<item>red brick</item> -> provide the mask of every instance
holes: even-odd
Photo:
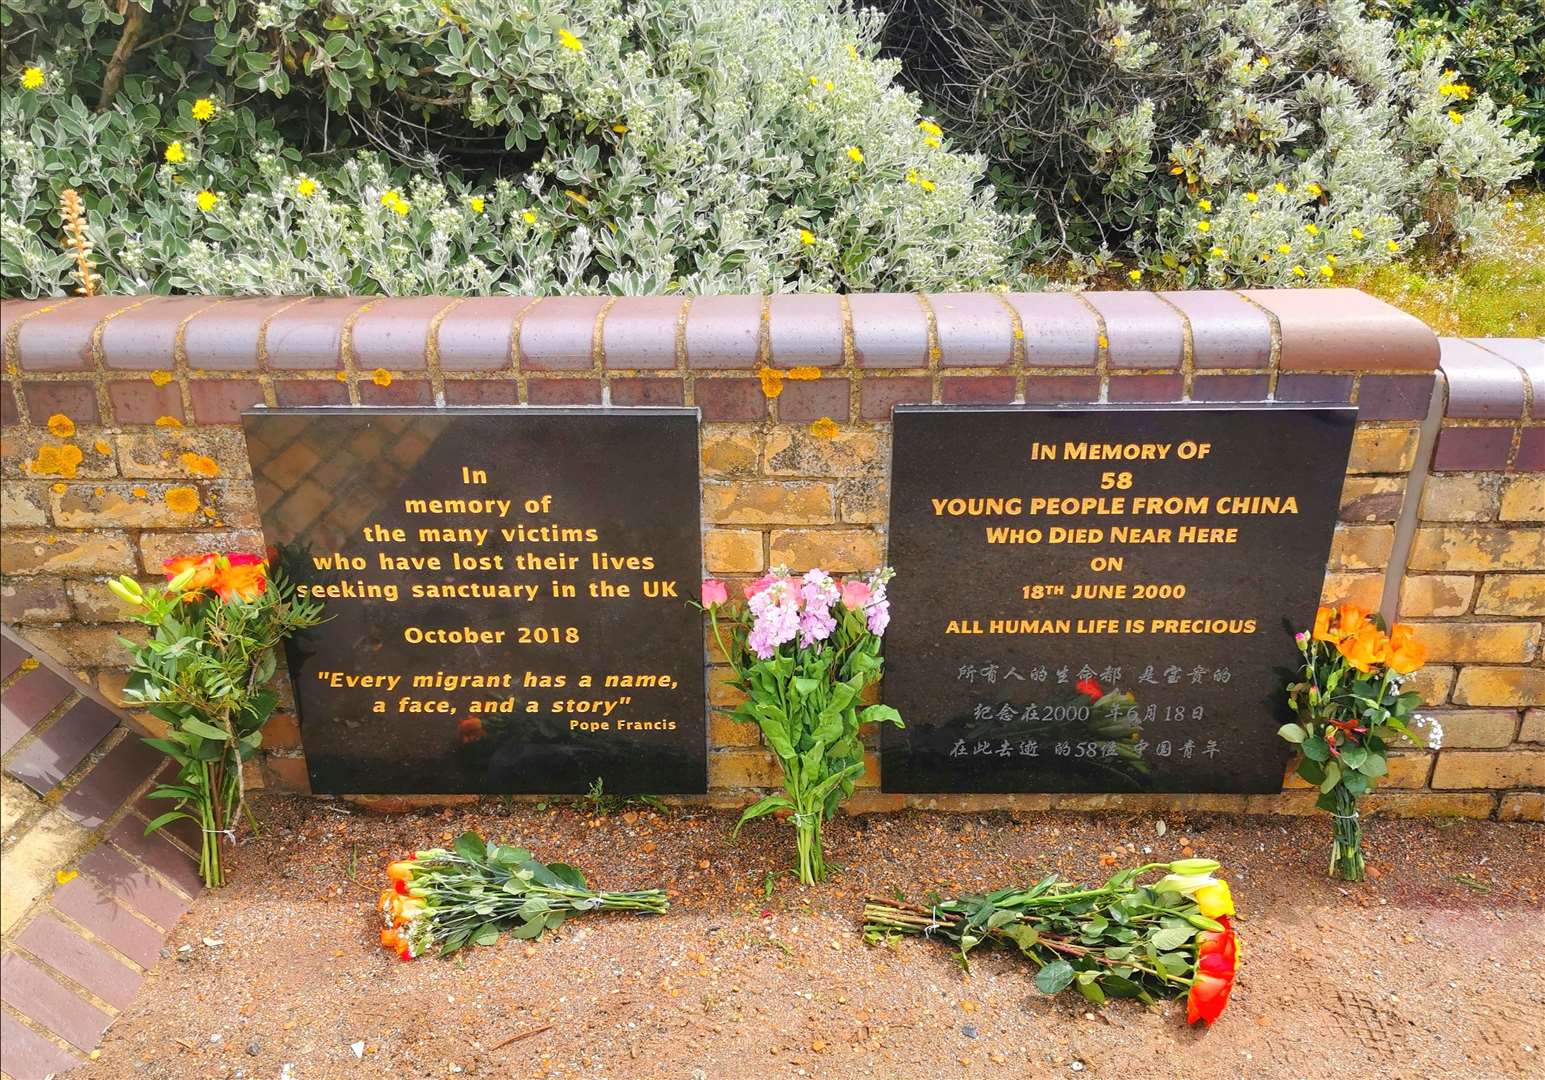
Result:
[[[441,296],[379,298],[355,320],[349,337],[356,366],[362,369],[414,370],[426,368],[429,330],[434,317],[457,302],[453,298]]]
[[[762,298],[753,296],[702,296],[694,298],[688,312],[685,328],[685,345],[689,366],[696,368],[753,368],[759,362]]]
[[[503,379],[493,380],[447,380],[444,384],[445,401],[449,405],[510,405],[518,403],[518,384],[513,381]]]
[[[1180,368],[1183,354],[1184,331],[1181,315],[1154,294],[1140,291],[1089,292],[1082,295],[1103,315],[1111,366],[1117,368]],[[1144,397],[1112,400],[1160,400]]]
[[[159,386],[147,380],[115,381],[108,382],[108,392],[115,423],[119,425],[155,424],[162,416],[169,416],[181,421],[185,419],[179,386],[175,382]]]
[[[274,384],[277,406],[346,405],[350,403],[348,389],[342,382],[315,380],[276,380]]]
[[[91,345],[94,331],[103,319],[141,302],[141,298],[130,296],[100,296],[79,299],[33,317],[22,324],[16,338],[16,355],[21,369],[34,371],[84,370],[92,366]]]
[[[81,1063],[82,1059],[66,1051],[9,1015],[0,1015],[0,1068],[14,1080],[44,1080],[69,1070]]]
[[[611,404],[618,406],[680,406],[684,399],[684,388],[680,378],[629,378],[612,378],[609,385]]]
[[[697,378],[694,387],[694,399],[701,412],[704,422],[764,420],[769,404],[757,380],[736,378]]]
[[[202,887],[195,859],[168,839],[169,828],[146,834],[144,830],[147,822],[132,813],[123,817],[110,833],[110,840],[119,848],[132,855],[164,876],[189,896],[197,896]],[[167,800],[148,800],[156,804],[154,808],[157,817],[171,808],[173,803]]]
[[[436,332],[436,351],[443,369],[449,371],[488,370],[510,369],[513,365],[512,346],[515,320],[532,304],[532,297],[517,296],[505,297],[471,297],[449,311],[442,319]]]
[[[1159,293],[1166,302],[1177,308],[1186,316],[1192,330],[1193,360],[1196,367],[1263,368],[1269,365],[1271,346],[1270,322],[1264,312],[1235,294],[1215,289]],[[1233,398],[1216,400],[1255,400],[1259,399]]]
[[[601,382],[596,379],[560,379],[534,379],[529,382],[527,388],[528,402],[533,405],[596,405],[601,403]]]
[[[189,392],[196,421],[201,424],[238,424],[243,410],[264,401],[263,385],[253,380],[208,379],[190,382]]]
[[[1147,375],[1110,377],[1108,399],[1112,402],[1177,402],[1183,397],[1184,378],[1180,373],[1170,375]]]
[[[142,740],[131,734],[114,746],[60,802],[60,809],[83,825],[93,827],[103,824],[127,803],[141,785],[147,781],[163,760],[162,755],[144,744]]]
[[[49,912],[42,912],[17,937],[18,944],[50,967],[78,983],[102,1000],[121,1010],[130,1004],[143,978],[140,973],[94,942],[83,937]]]
[[[433,393],[431,385],[426,379],[393,379],[388,385],[382,386],[369,379],[362,379],[359,384],[360,404],[372,406],[427,406],[433,404]]]
[[[170,930],[191,904],[190,900],[161,882],[110,846],[99,845],[79,861],[79,868],[109,890],[118,902],[135,910],[166,930]]]
[[[1012,402],[1015,395],[1015,379],[1011,376],[947,376],[941,379],[941,402],[948,404],[995,404]]]
[[[1025,364],[1029,367],[1095,367],[1098,359],[1099,323],[1093,311],[1072,293],[1010,293],[1005,299],[1018,312],[1024,337]]]
[[[610,369],[668,369],[676,366],[677,325],[686,300],[679,297],[618,297],[605,314],[602,330],[602,349],[605,366]]]
[[[258,368],[258,337],[265,320],[294,301],[287,297],[232,298],[202,310],[191,318],[184,330],[184,353],[191,370],[252,370]]]
[[[16,953],[7,953],[0,960],[0,995],[7,1005],[84,1051],[92,1051],[111,1021],[109,1015],[89,1003],[39,968]]]
[[[866,378],[860,384],[860,416],[864,419],[885,421],[890,419],[892,408],[898,404],[926,404],[932,401],[932,381],[926,376],[891,378]]]
[[[786,381],[778,401],[779,419],[785,422],[808,422],[827,417],[845,423],[849,417],[849,381],[839,376],[813,381]]]
[[[264,337],[264,349],[271,369],[334,369],[343,367],[342,338],[344,325],[369,301],[354,297],[311,297],[284,309],[270,318]],[[194,319],[194,326],[202,320]]]
[[[199,296],[157,297],[116,317],[105,325],[101,339],[104,364],[108,369],[172,369],[175,364],[174,346],[177,329],[184,321],[221,302],[219,298]]]
[[[1026,377],[1024,395],[1027,403],[1090,403],[1098,400],[1100,391],[1100,378],[1094,375],[1062,375],[1048,376],[1032,375]]]
[[[80,764],[87,756],[118,723],[118,717],[94,701],[82,698],[39,735],[37,739],[18,753],[5,768],[6,772],[40,794],[45,794]]]
[[[32,424],[39,427],[45,426],[50,417],[57,414],[67,416],[79,426],[90,426],[100,423],[98,405],[95,387],[88,382],[41,382],[25,381],[20,384],[26,401]]]
[[[841,302],[837,296],[826,294],[778,294],[768,300],[770,358],[775,367],[790,368],[807,366],[824,367],[839,366],[843,360],[843,316]]]
[[[95,882],[84,877],[78,877],[55,890],[51,901],[54,907],[145,969],[154,966],[163,944],[163,934],[111,900]]]
[[[1012,359],[1014,321],[1009,308],[997,294],[979,293],[927,294],[928,304],[933,312],[941,362],[945,366],[1007,367]]]
[[[561,296],[542,299],[523,316],[518,332],[517,341],[520,367],[524,370],[589,370],[593,365],[593,336],[596,319],[606,303],[606,298],[595,296]]]
[[[926,366],[928,362],[928,329],[926,316],[920,301],[912,294],[853,294],[848,297],[855,364],[870,368],[909,368]]]
[[[20,737],[42,720],[72,694],[74,688],[47,668],[39,667],[21,676],[0,698],[0,753],[8,753]],[[19,646],[12,645],[7,638],[7,651],[18,664],[29,654]]]

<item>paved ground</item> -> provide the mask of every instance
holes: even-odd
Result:
[[[1545,1074],[1545,830],[1538,825],[1373,820],[1368,855],[1379,876],[1362,887],[1342,887],[1324,878],[1325,820],[1169,815],[1160,838],[1155,814],[902,814],[836,823],[830,858],[848,866],[829,885],[806,891],[783,877],[764,898],[764,877],[792,854],[790,830],[768,820],[749,827],[739,846],[727,842],[731,814],[639,810],[597,819],[574,809],[499,805],[383,818],[303,799],[265,798],[258,807],[268,832],[239,853],[229,889],[201,898],[177,928],[163,958],[82,1076],[103,1080],[140,1077],[342,1078],[472,1076],[668,1078],[801,1076],[915,1078],[1085,1075],[1135,1077],[1506,1077]],[[854,920],[861,896],[1027,882],[1050,868],[1090,879],[1109,873],[1101,858],[1143,859],[1145,846],[1159,859],[1193,852],[1222,859],[1234,884],[1244,942],[1242,975],[1229,1010],[1211,1031],[1186,1028],[1180,1002],[1149,1010],[1128,1001],[1090,1012],[1077,997],[1043,998],[1016,957],[983,953],[964,974],[944,946],[916,940],[881,950],[863,945]],[[508,941],[446,961],[399,962],[377,947],[373,905],[386,857],[446,840],[468,826],[531,845],[541,856],[579,864],[603,887],[669,886],[676,908],[662,919],[591,916],[534,945]]]

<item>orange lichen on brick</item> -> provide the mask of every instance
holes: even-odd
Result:
[[[147,490],[142,486],[137,486],[132,489],[133,496],[137,498],[145,498],[148,494]]]
[[[765,396],[770,399],[778,397],[782,393],[784,377],[782,373],[769,367],[764,366],[758,371],[762,390]]]
[[[83,459],[83,452],[73,444],[54,445],[45,443],[39,446],[35,459],[30,464],[30,471],[36,475],[55,475],[67,478],[74,478]]]
[[[811,435],[817,438],[828,439],[835,437],[838,433],[838,425],[829,417],[824,416],[811,423],[809,430]]]
[[[155,370],[150,374],[150,379],[153,384],[158,387],[164,386],[172,382],[174,377],[172,373],[164,370]]]
[[[72,419],[66,415],[57,413],[50,416],[46,425],[49,432],[57,438],[68,438],[74,435],[76,426]]]
[[[155,426],[167,428],[180,428],[184,425],[178,418],[164,414],[155,421]]]
[[[29,656],[22,660],[19,669],[24,672],[34,670],[39,667],[39,662],[33,657]]]
[[[372,374],[372,380],[377,386],[384,387],[390,386],[393,380],[392,374],[384,368],[376,368]]]
[[[348,376],[346,372],[341,370],[335,373],[335,379],[340,382],[348,382]]]
[[[940,359],[942,354],[940,349],[936,346],[930,348],[929,355],[930,360],[936,362]]]
[[[97,453],[104,455],[111,455],[111,447],[105,442],[100,440],[94,443],[93,448]]]
[[[821,378],[821,369],[811,366],[798,366],[786,372],[786,378],[798,381],[813,381]]]
[[[180,461],[184,468],[191,473],[212,478],[220,475],[220,467],[210,456],[187,452],[180,456]]]
[[[163,498],[166,506],[174,512],[183,513],[191,513],[199,510],[199,496],[197,491],[191,487],[181,486],[168,489]]]
[[[1100,334],[1097,339],[1098,346],[1102,349],[1108,349],[1109,345],[1108,339],[1105,334]]]
[[[62,482],[57,482],[52,486],[52,490],[57,493],[65,493],[68,489],[68,485],[61,481]]]

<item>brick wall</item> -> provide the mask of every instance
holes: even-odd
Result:
[[[1545,342],[1521,339],[1470,341],[1446,338],[1441,343],[1446,402],[1399,601],[1400,616],[1420,625],[1432,661],[1423,678],[1426,697],[1445,728],[1444,748],[1431,758],[1427,780],[1434,791],[1469,789],[1501,792],[1497,815],[1505,819],[1540,820],[1545,809],[1545,608]]]
[[[1418,321],[1352,290],[1166,293],[888,295],[664,298],[104,298],[0,303],[5,369],[3,471],[3,618],[111,697],[121,688],[118,607],[100,583],[110,573],[154,575],[164,557],[213,547],[254,548],[261,540],[238,415],[250,404],[689,404],[701,409],[706,570],[729,579],[751,578],[777,562],[855,570],[881,563],[885,551],[891,406],[903,402],[1353,401],[1361,409],[1324,595],[1374,606],[1395,593],[1411,531],[1432,440],[1422,436],[1434,390],[1439,344]],[[1297,813],[1312,809],[1311,793],[1292,789],[1279,796],[958,796],[909,800],[938,807],[1184,806]],[[1541,785],[1510,778],[1472,790],[1431,786],[1433,762],[1416,753],[1400,762],[1378,802],[1391,812],[1493,815],[1501,792]],[[711,800],[738,805],[776,769],[751,730],[711,719]],[[258,783],[303,788],[306,776],[293,715],[283,713],[269,727]],[[1508,446],[1515,471],[1542,470],[1528,428]],[[1425,681],[1447,702],[1456,671],[1443,659]],[[903,805],[874,791],[872,768],[857,808]],[[724,669],[710,659],[710,700],[725,704]],[[1519,691],[1541,705],[1538,683]]]

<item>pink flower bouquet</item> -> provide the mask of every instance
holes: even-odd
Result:
[[[735,672],[734,684],[746,693],[747,701],[727,712],[734,720],[756,724],[782,767],[784,791],[764,798],[746,809],[737,825],[768,814],[786,815],[796,827],[799,880],[810,885],[826,876],[821,834],[822,824],[852,792],[864,766],[859,724],[877,722],[903,723],[898,712],[885,704],[859,708],[861,692],[880,677],[883,661],[880,655],[881,639],[890,619],[886,585],[893,573],[889,568],[840,582],[818,568],[796,578],[784,568],[779,568],[744,588],[744,604],[731,604],[727,585],[715,580],[703,581],[702,606],[709,615],[716,641]]]

